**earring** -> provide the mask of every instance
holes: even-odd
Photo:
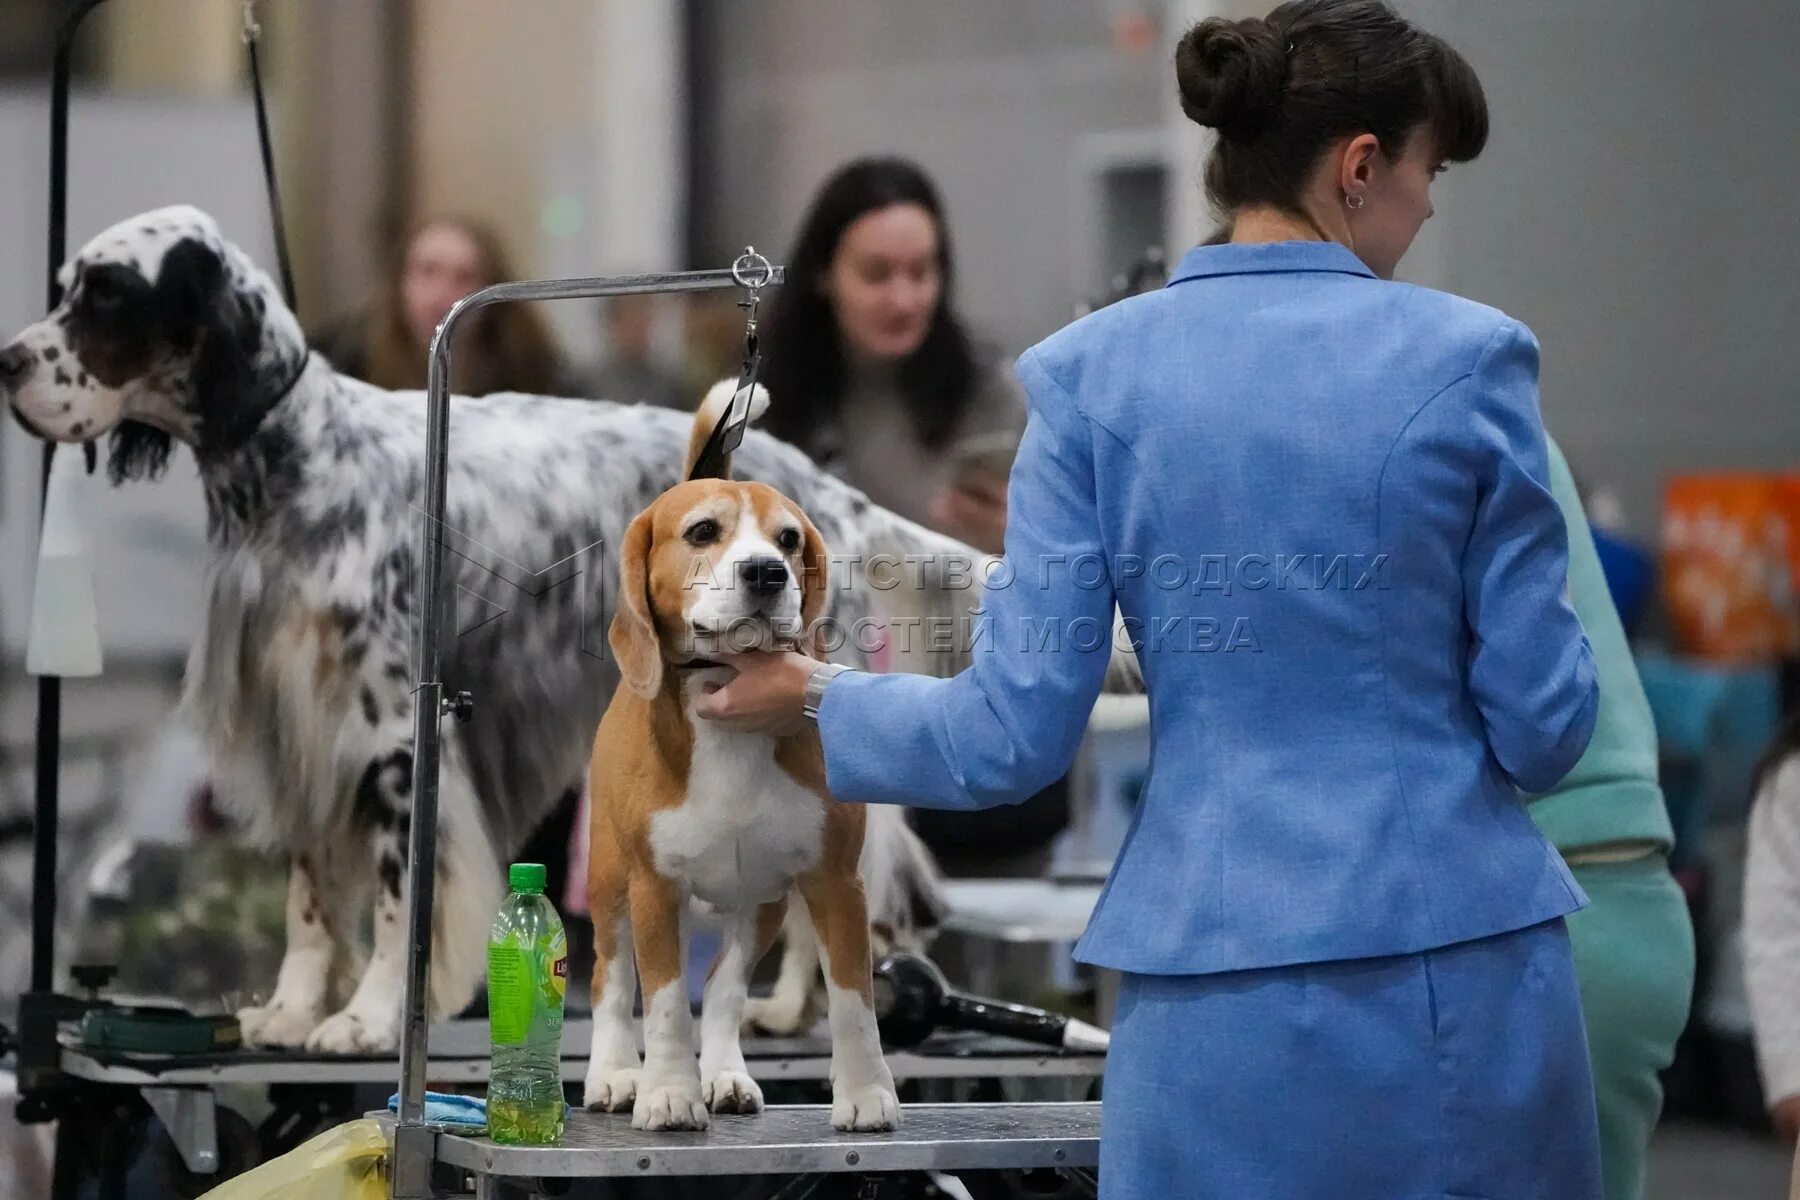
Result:
[[[1364,206],[1366,199],[1365,195],[1359,194],[1350,195],[1348,193],[1345,198],[1345,202],[1348,208],[1354,211],[1361,210]]]

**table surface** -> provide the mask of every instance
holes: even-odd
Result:
[[[903,1105],[901,1129],[890,1133],[841,1133],[831,1129],[825,1106],[773,1106],[755,1116],[720,1116],[703,1132],[652,1133],[633,1130],[627,1114],[572,1113],[560,1144],[547,1147],[500,1146],[485,1138],[444,1133],[436,1136],[437,1160],[484,1176],[590,1178],[1003,1169],[1092,1168],[1098,1165],[1099,1104],[1089,1103]]]
[[[192,1086],[236,1082],[275,1083],[392,1083],[398,1079],[398,1054],[355,1056],[311,1054],[296,1050],[241,1050],[203,1055],[146,1055],[88,1050],[77,1043],[72,1028],[62,1032],[63,1069],[72,1076],[93,1082],[126,1085]],[[886,1057],[896,1080],[1029,1077],[1094,1078],[1103,1074],[1104,1056],[1071,1054],[1013,1039],[973,1033],[945,1033],[911,1050],[890,1050]],[[430,1032],[427,1077],[434,1083],[485,1082],[489,1067],[488,1028],[484,1020],[458,1020],[435,1025]],[[745,1038],[743,1048],[751,1075],[760,1082],[829,1079],[830,1042],[822,1036],[787,1038]],[[562,1064],[564,1081],[580,1081],[585,1078],[591,1023],[584,1018],[565,1021]]]

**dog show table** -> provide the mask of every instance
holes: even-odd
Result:
[[[903,1107],[901,1129],[887,1133],[838,1132],[830,1127],[826,1105],[772,1106],[756,1116],[715,1116],[708,1131],[657,1134],[634,1130],[626,1114],[571,1113],[562,1141],[550,1147],[501,1146],[484,1137],[434,1132],[434,1160],[467,1177],[451,1189],[465,1188],[481,1200],[498,1195],[502,1182],[518,1181],[529,1189],[539,1180],[731,1176],[813,1177],[847,1172],[868,1175],[908,1172],[1010,1171],[1048,1170],[1089,1182],[1098,1162],[1099,1104],[1090,1103],[912,1105]],[[391,1134],[392,1118],[378,1115]]]
[[[246,1049],[199,1055],[141,1054],[92,1050],[79,1045],[72,1030],[64,1029],[62,1067],[69,1076],[96,1083],[144,1087],[204,1087],[229,1083],[393,1083],[397,1062],[395,1054],[359,1056],[315,1054],[302,1051]],[[1105,1056],[1064,1052],[1008,1038],[972,1033],[939,1033],[914,1049],[889,1051],[885,1056],[896,1081],[1029,1078],[1096,1079],[1103,1073]],[[743,1049],[752,1076],[761,1083],[826,1080],[829,1076],[830,1044],[824,1036],[744,1038]],[[488,1026],[484,1020],[462,1019],[433,1026],[427,1077],[434,1084],[449,1085],[486,1082],[489,1068]],[[591,1023],[584,1017],[565,1022],[561,1069],[565,1082],[582,1082],[586,1073]]]
[[[583,1175],[596,1164],[631,1161],[630,1174],[759,1174],[767,1171],[820,1173],[829,1169],[879,1171],[941,1168],[932,1163],[957,1163],[968,1169],[1024,1169],[1091,1164],[1082,1148],[1092,1106],[1082,1103],[936,1104],[905,1102],[903,1129],[895,1135],[841,1135],[830,1129],[824,1107],[774,1105],[758,1118],[722,1117],[710,1135],[632,1135],[628,1119],[576,1112],[562,1150],[588,1155],[543,1162],[522,1174],[544,1177]],[[78,1086],[135,1091],[158,1117],[188,1171],[198,1178],[242,1170],[248,1164],[232,1160],[231,1130],[222,1131],[223,1092],[243,1086],[283,1088],[296,1093],[354,1088],[391,1089],[399,1066],[395,1054],[355,1056],[314,1054],[298,1050],[241,1049],[201,1054],[150,1054],[92,1049],[81,1045],[72,1025],[61,1030],[61,1068]],[[913,1049],[889,1051],[886,1057],[897,1082],[939,1097],[945,1089],[972,1082],[1037,1080],[1060,1095],[1084,1096],[1103,1073],[1104,1056],[1063,1052],[1012,1039],[976,1033],[939,1033]],[[427,1080],[440,1091],[485,1084],[490,1069],[487,1021],[461,1018],[433,1026]],[[824,1036],[747,1037],[742,1044],[751,1075],[763,1084],[821,1083],[829,1078],[830,1044]],[[520,1162],[486,1139],[438,1134],[443,1161],[478,1174],[511,1175]],[[565,1022],[561,1072],[565,1082],[578,1087],[586,1073],[591,1023],[584,1017]],[[718,1166],[691,1170],[696,1137],[723,1148],[704,1161]],[[1018,1146],[996,1150],[994,1142],[1016,1136]],[[635,1165],[653,1147],[652,1169]],[[640,1146],[627,1156],[620,1145]]]

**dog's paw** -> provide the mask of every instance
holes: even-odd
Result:
[[[743,1032],[749,1034],[760,1033],[777,1036],[795,1036],[803,1031],[806,1005],[802,997],[797,1003],[776,995],[767,998],[756,997],[746,1000],[741,1028]]]
[[[633,1109],[639,1084],[639,1068],[591,1064],[584,1086],[584,1107],[591,1111],[623,1112]]]
[[[348,1008],[328,1018],[306,1038],[305,1047],[310,1052],[328,1054],[378,1054],[390,1052],[396,1048],[398,1041],[397,1017],[381,1022]]]
[[[246,1008],[237,1013],[243,1043],[255,1047],[301,1047],[323,1019],[323,1012],[277,1004]]]
[[[831,1124],[836,1130],[877,1132],[898,1129],[900,1122],[900,1111],[897,1096],[891,1087],[877,1084],[834,1092],[831,1114]]]
[[[703,1130],[709,1125],[709,1115],[697,1081],[679,1080],[640,1087],[633,1108],[632,1125],[635,1129],[653,1131]]]
[[[760,1087],[746,1073],[726,1070],[704,1084],[702,1090],[703,1100],[712,1113],[754,1114],[762,1110],[764,1102]]]

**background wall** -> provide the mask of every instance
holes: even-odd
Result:
[[[1577,473],[1617,488],[1638,533],[1654,533],[1664,478],[1671,473],[1742,467],[1794,469],[1800,462],[1800,380],[1790,351],[1800,317],[1794,248],[1800,243],[1800,5],[1753,0],[1710,0],[1703,4],[1625,0],[1510,0],[1504,5],[1415,0],[1405,7],[1458,45],[1482,73],[1495,121],[1489,149],[1475,165],[1446,175],[1432,232],[1441,256],[1434,283],[1497,305],[1532,325],[1543,346],[1542,392],[1546,423],[1564,444]]]

